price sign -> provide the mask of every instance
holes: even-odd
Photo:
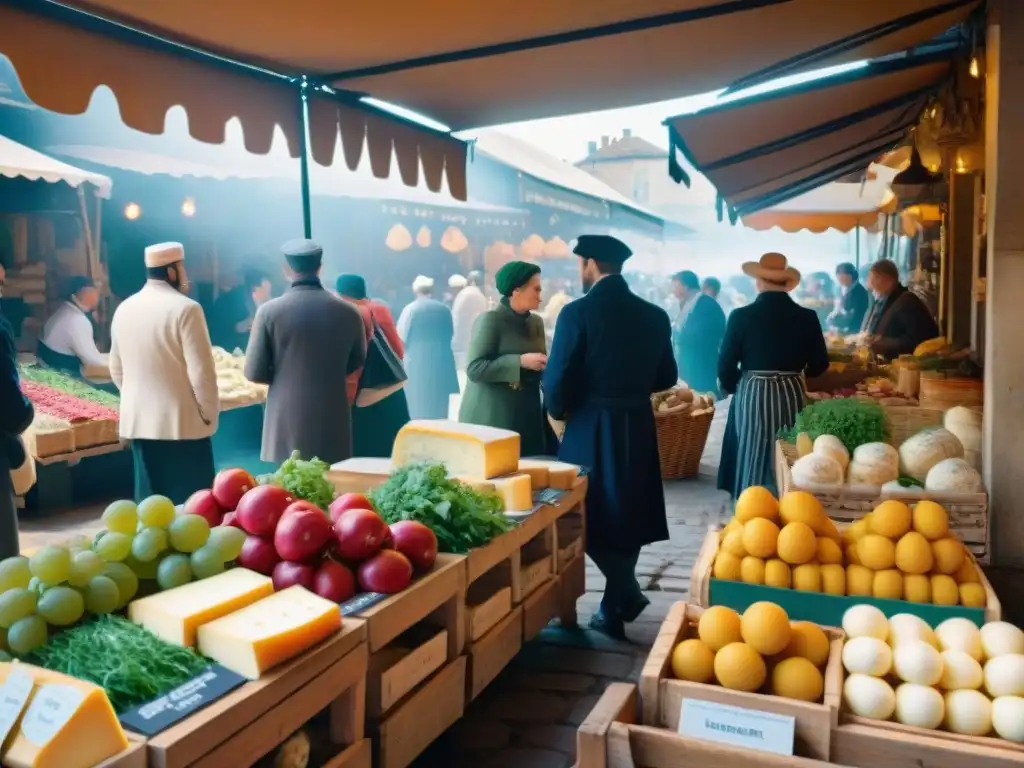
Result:
[[[794,751],[795,729],[795,718],[762,711],[737,707],[696,699],[683,699],[678,730],[681,735],[736,747],[740,747],[792,757]]]
[[[243,685],[248,680],[240,675],[218,664],[212,664],[189,681],[167,693],[120,715],[119,719],[123,727],[148,737],[152,737]]]
[[[342,616],[351,616],[359,613],[386,599],[389,595],[384,593],[368,592],[356,596],[345,602],[339,605]]]
[[[34,680],[29,674],[23,671],[15,664],[0,689],[0,745],[4,742],[23,711],[34,687]]]
[[[25,738],[37,746],[42,747],[49,743],[67,723],[85,700],[85,695],[82,689],[64,684],[46,684],[39,687],[22,719],[21,732]]]

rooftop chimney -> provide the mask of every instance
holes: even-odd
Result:
[[[631,129],[627,128],[622,130],[622,138],[625,139],[631,138],[632,134],[632,133]]]
[[[610,142],[609,136],[603,135],[601,138],[601,148],[606,148],[609,146]]]
[[[598,145],[597,141],[589,141],[587,145],[587,151],[588,155],[592,155],[597,151]]]

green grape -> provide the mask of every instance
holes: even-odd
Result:
[[[175,553],[165,557],[158,568],[157,581],[160,587],[165,590],[180,586],[191,581],[193,577],[190,561],[188,555]]]
[[[85,606],[82,595],[73,588],[65,586],[57,586],[47,591],[38,601],[37,612],[51,625],[61,627],[70,625],[78,621],[84,614]]]
[[[36,577],[33,576],[30,580],[27,589],[39,595],[40,595],[44,592],[46,587],[45,583]]]
[[[219,550],[215,547],[211,546],[203,546],[191,554],[190,561],[192,570],[196,579],[205,579],[223,572],[224,570],[224,562]]]
[[[172,548],[179,552],[188,553],[194,552],[205,545],[210,535],[210,527],[206,519],[198,515],[188,514],[175,518],[168,528],[169,537]]]
[[[105,509],[101,519],[105,527],[109,531],[130,535],[135,532],[138,518],[138,513],[135,503],[129,500],[120,500],[112,503]]]
[[[137,577],[139,579],[155,580],[157,577],[157,573],[159,565],[166,553],[162,553],[152,560],[147,562],[142,562],[130,555],[123,561]]]
[[[219,552],[224,563],[231,562],[238,558],[246,538],[245,531],[233,526],[218,526],[211,529],[207,545],[216,548]]]
[[[135,596],[139,587],[139,578],[126,563],[120,562],[108,563],[103,571],[103,575],[114,581],[118,589],[119,599],[117,608],[122,608]]]
[[[103,571],[104,561],[98,554],[87,549],[76,552],[72,557],[70,572],[67,580],[70,585],[76,587],[84,587],[94,576],[98,575]]]
[[[28,558],[21,556],[13,556],[0,561],[0,592],[15,588],[23,588],[27,587],[32,576]]]
[[[31,573],[45,583],[51,585],[56,585],[66,581],[70,572],[70,551],[65,547],[53,545],[47,545],[31,556],[29,563]]]
[[[34,613],[38,597],[37,593],[26,588],[15,588],[0,594],[0,627],[9,628],[21,619]]]
[[[8,631],[8,644],[12,655],[23,656],[28,654],[44,645],[47,640],[47,627],[46,622],[41,616],[33,614],[20,619],[11,626]]]
[[[82,550],[91,548],[91,541],[89,537],[83,534],[74,534],[65,542],[65,546],[70,550]]]
[[[144,525],[165,528],[175,519],[175,507],[172,501],[165,496],[155,495],[143,500],[138,506],[138,518]]]
[[[107,614],[115,610],[120,600],[120,594],[116,583],[106,575],[100,575],[93,578],[85,588],[85,608],[93,614]]]
[[[131,550],[132,542],[132,537],[126,534],[112,531],[105,534],[94,546],[95,552],[101,556],[106,562],[118,562],[122,561],[127,557]]]
[[[144,527],[136,534],[131,546],[131,557],[140,562],[150,562],[168,547],[168,534],[163,528],[151,527]]]

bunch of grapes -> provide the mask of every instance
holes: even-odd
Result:
[[[79,534],[63,545],[47,545],[28,558],[19,555],[0,561],[0,651],[22,656],[45,644],[49,626],[62,627],[77,623],[86,613],[107,614],[122,608],[137,594],[140,579],[155,579],[161,589],[168,589],[222,572],[226,564],[238,558],[246,533],[234,527],[218,527],[212,530],[200,515],[178,514],[170,498],[152,495],[137,506],[132,501],[117,501],[109,505],[101,517],[105,527],[92,541]]]

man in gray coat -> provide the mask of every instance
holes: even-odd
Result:
[[[245,375],[250,381],[269,385],[262,442],[262,460],[280,464],[296,449],[306,459],[315,457],[332,464],[352,457],[352,441],[350,411],[346,391],[346,377],[364,365],[366,352],[365,334],[362,319],[357,309],[323,288],[319,276],[322,264],[322,248],[311,240],[293,240],[282,246],[291,287],[285,294],[260,306],[255,315],[246,354]]]

